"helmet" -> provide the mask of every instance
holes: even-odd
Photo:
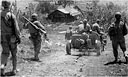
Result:
[[[80,23],[83,23],[83,21],[80,21]]]
[[[10,1],[4,0],[2,1],[2,5],[4,8],[8,8],[10,5],[11,4]]]
[[[72,26],[69,26],[69,29],[72,29]]]
[[[97,19],[96,22],[99,23],[100,21],[100,19]]]
[[[38,15],[35,13],[34,13],[31,15],[32,19],[37,19]]]
[[[98,22],[100,22],[100,19],[95,20]]]
[[[115,15],[121,15],[121,13],[120,12],[116,12]]]
[[[121,13],[120,12],[116,12],[115,14],[115,18],[121,18]]]
[[[83,23],[87,22],[87,19],[85,19],[84,18]]]

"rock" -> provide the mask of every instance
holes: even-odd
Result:
[[[54,44],[60,46],[64,46],[66,45],[60,42]]]
[[[128,51],[125,51],[125,56],[128,57]]]
[[[18,72],[21,70],[19,69],[15,70]]]
[[[78,60],[75,60],[76,63]]]
[[[83,70],[84,69],[80,68],[79,72],[83,72]]]

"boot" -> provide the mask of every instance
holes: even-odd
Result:
[[[36,51],[35,53],[33,61],[34,60],[35,61],[39,61],[38,53]]]
[[[128,64],[128,55],[127,57],[126,53],[124,53],[125,61],[126,59],[126,64]],[[126,52],[126,51],[125,50],[125,52]]]
[[[0,76],[5,76],[5,74],[4,70],[5,66],[3,65],[2,64],[0,69],[1,75]]]
[[[117,63],[118,62],[118,58],[114,58],[116,59],[112,62]]]
[[[125,56],[126,62],[127,65],[128,63],[128,57]]]

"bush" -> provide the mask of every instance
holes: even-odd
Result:
[[[52,11],[57,9],[57,6],[53,4],[49,4],[51,3],[47,1],[42,1],[44,2],[39,2],[39,3],[36,8],[36,12],[41,13],[43,14],[48,13],[48,14],[52,12]]]

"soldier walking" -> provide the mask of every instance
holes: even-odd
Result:
[[[5,74],[4,69],[5,71],[5,67],[7,64],[7,60],[10,54],[11,51],[12,59],[12,64],[13,66],[11,74],[14,75],[16,74],[17,70],[16,65],[17,67],[17,54],[16,56],[17,52],[17,44],[21,43],[20,42],[20,33],[18,25],[16,18],[16,17],[10,10],[10,4],[12,4],[8,1],[2,1],[2,7],[4,8],[1,12],[1,44],[2,48],[1,59],[1,76],[4,76]]]
[[[112,24],[109,29],[109,32],[108,33],[110,37],[110,39],[112,42],[113,53],[115,58],[114,62],[117,62],[118,60],[118,47],[119,45],[122,50],[124,54],[125,52],[126,52],[125,38],[124,36],[127,34],[127,29],[125,24],[126,23],[122,21],[121,18],[121,13],[120,12],[116,12],[115,17],[116,21],[113,23]],[[125,54],[124,55],[125,59],[126,59],[126,63],[128,63],[128,60],[127,59],[128,59],[125,55]]]
[[[26,26],[28,27],[30,35],[30,39],[32,42],[34,46],[34,56],[33,60],[35,61],[39,61],[39,55],[41,47],[41,41],[42,43],[41,34],[43,32],[41,32],[37,29],[30,23],[27,23]],[[44,30],[45,32],[45,29],[43,25],[37,20],[38,16],[36,13],[33,13],[31,16],[31,22],[35,25],[40,29]],[[46,38],[46,34],[44,34],[45,36]]]

